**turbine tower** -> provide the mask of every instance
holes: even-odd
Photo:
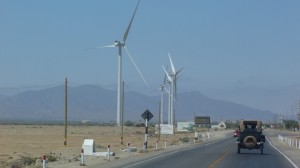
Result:
[[[117,126],[120,126],[122,106],[122,94],[121,96],[122,90],[122,52],[122,48],[124,48],[127,54],[131,61],[134,65],[136,69],[146,85],[148,88],[148,85],[146,81],[138,67],[134,61],[131,55],[125,45],[126,40],[128,36],[131,26],[140,2],[140,0],[139,0],[136,7],[132,17],[128,26],[123,36],[123,40],[122,42],[117,40],[115,41],[114,45],[104,46],[102,47],[117,47],[118,49],[118,84],[117,103]]]
[[[159,88],[161,92],[161,98],[160,102],[161,102],[160,112],[161,110],[160,123],[163,124],[163,123],[164,119],[163,121],[164,107],[164,91],[166,91],[169,95],[169,91],[167,90],[166,89],[165,84],[167,81],[166,77],[168,76],[164,75],[164,79],[162,84],[161,84]]]

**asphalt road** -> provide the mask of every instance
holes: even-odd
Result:
[[[237,147],[235,138],[226,138],[226,139],[212,143],[204,145],[193,145],[193,147],[187,149],[183,149],[166,153],[160,155],[147,158],[142,160],[136,161],[122,165],[121,167],[128,168],[164,168],[168,167],[177,168],[191,168],[195,167],[199,168],[230,168],[234,167],[251,168],[271,167],[280,168],[294,168],[294,166],[283,156],[276,150],[267,142],[266,142],[263,156],[261,155],[259,150],[250,150],[242,149],[241,154],[237,154]]]

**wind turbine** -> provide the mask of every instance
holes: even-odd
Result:
[[[177,82],[178,76],[177,76],[183,69],[182,67],[180,70],[176,71],[175,67],[171,58],[171,56],[169,52],[168,53],[168,54],[171,66],[171,72],[168,73],[164,67],[163,68],[165,72],[168,77],[169,89],[170,94],[169,95],[169,121],[168,119],[169,124],[174,125],[175,119],[175,115],[174,100],[176,100],[177,94]]]
[[[168,51],[168,54],[171,66],[171,70],[170,75],[171,75],[173,80],[172,83],[172,93],[173,91],[172,96],[176,95],[175,96],[175,97],[176,98],[172,97],[171,106],[171,123],[174,124],[175,120],[175,111],[174,100],[178,99],[177,98],[177,83],[178,75],[183,69],[182,67],[180,70],[176,71],[175,67],[172,60],[170,53]]]
[[[180,70],[176,71],[175,67],[172,60],[170,53],[168,51],[168,54],[171,66],[171,71],[170,73],[173,78],[174,84],[173,83],[174,88],[175,98],[176,101],[177,93],[177,79],[179,78],[178,75],[183,69],[182,67]]]
[[[171,114],[172,108],[172,100],[173,96],[172,96],[173,94],[172,89],[173,91],[172,86],[173,80],[171,74],[170,76],[170,72],[169,74],[163,65],[162,67],[163,69],[166,74],[167,78],[167,80],[166,80],[169,85],[169,89],[168,93],[169,95],[168,110],[168,123],[169,125],[173,125],[172,122],[171,118],[172,116],[172,112]]]
[[[161,84],[159,88],[161,92],[161,101],[160,99],[161,105],[160,110],[161,112],[160,123],[163,124],[164,119],[163,121],[164,107],[164,90],[167,90],[165,91],[169,94],[168,90],[165,89],[165,85],[166,81],[167,83],[166,79],[166,75],[164,75],[164,79],[162,84]]]
[[[118,84],[117,103],[117,125],[120,126],[122,106],[121,102],[122,96],[121,94],[122,90],[122,52],[122,48],[124,48],[128,56],[135,67],[139,74],[143,80],[147,87],[149,87],[145,79],[142,74],[137,65],[134,61],[131,55],[125,45],[126,40],[128,36],[131,26],[135,16],[137,10],[140,2],[140,0],[139,0],[136,7],[132,17],[128,26],[123,36],[123,40],[122,42],[117,40],[115,42],[113,45],[105,46],[102,47],[117,47],[118,49]]]

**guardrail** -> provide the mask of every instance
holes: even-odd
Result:
[[[295,137],[287,137],[279,135],[278,136],[279,140],[283,142],[288,145],[298,149],[300,149],[300,139],[298,139]]]

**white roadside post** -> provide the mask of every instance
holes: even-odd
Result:
[[[109,144],[107,148],[108,152],[108,162],[110,159],[110,146]]]
[[[45,153],[42,157],[43,163],[43,168],[46,168],[46,155]]]
[[[130,142],[128,142],[127,145],[128,154],[130,155],[131,150],[130,146]]]
[[[85,166],[84,161],[84,149],[81,149],[81,161],[80,166]]]
[[[165,137],[165,149],[167,146],[167,141]]]

